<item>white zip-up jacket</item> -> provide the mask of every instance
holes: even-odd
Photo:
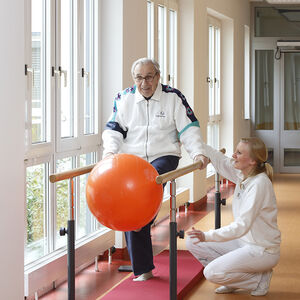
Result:
[[[265,250],[272,253],[277,253],[280,249],[281,235],[277,225],[277,209],[275,193],[271,182],[266,173],[261,173],[255,176],[250,177],[243,181],[243,175],[241,171],[234,168],[233,163],[233,159],[231,159],[207,145],[203,145],[206,151],[206,156],[209,157],[217,172],[234,183],[236,184],[232,202],[232,208],[234,221],[228,225],[215,230],[210,230],[204,233],[206,242],[212,241],[217,242],[222,241],[226,241],[240,238],[243,243],[250,245],[259,246]]]
[[[116,96],[114,103],[113,112],[102,135],[104,150],[103,156],[110,152],[113,153],[127,153],[136,155],[150,162],[160,157],[168,155],[181,156],[181,143],[182,143],[192,159],[197,155],[203,153],[201,133],[199,123],[190,107],[181,92],[166,85],[158,84],[157,88],[153,96],[148,101],[143,97],[135,86],[128,88]]]

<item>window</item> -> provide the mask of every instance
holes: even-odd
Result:
[[[160,64],[161,76],[161,81],[162,83],[166,84],[166,40],[167,42],[166,35],[166,7],[159,5],[158,8],[158,63]]]
[[[176,1],[170,2],[166,6],[166,1],[155,0],[153,1],[147,1],[147,15],[148,13],[147,34],[148,48],[147,52],[148,56],[157,60],[160,65],[161,75],[161,83],[168,84],[173,87],[177,87],[177,44],[178,46],[177,37],[178,32],[177,29],[177,8]]]
[[[149,1],[147,1],[147,56],[150,58],[154,58],[154,6],[153,2]]]
[[[255,130],[273,130],[274,124],[274,118],[273,114],[274,108],[274,98],[273,94],[274,88],[274,50],[255,50]]]
[[[31,131],[29,135],[33,144],[37,143],[41,143],[49,141],[49,125],[47,113],[49,109],[49,103],[50,101],[46,92],[48,88],[47,75],[46,71],[47,65],[46,56],[49,54],[47,46],[47,40],[46,36],[47,24],[45,24],[46,15],[45,14],[46,9],[44,1],[32,0],[31,13],[32,17],[31,22],[31,49],[32,47],[31,56],[31,60],[32,68],[30,68],[32,75],[31,105],[30,112],[27,113],[31,118]]]
[[[26,185],[27,195],[26,199],[27,215],[26,217],[27,221],[27,227],[25,251],[25,264],[40,258],[49,252],[49,247],[47,235],[48,235],[48,229],[47,227],[48,221],[47,217],[48,213],[48,205],[47,200],[48,198],[46,194],[48,190],[48,182],[47,178],[49,177],[48,167],[48,163],[43,163],[26,168]]]
[[[209,91],[209,119],[207,129],[207,140],[208,144],[217,149],[219,148],[219,125],[221,120],[220,101],[220,42],[221,26],[219,21],[210,17],[209,20],[209,24],[208,28],[209,32],[208,38],[209,36],[209,74],[207,78],[208,85]],[[212,167],[207,168],[207,174],[211,176]]]
[[[168,79],[170,86],[175,87],[177,86],[177,76],[176,71],[177,73],[177,12],[174,10],[169,9],[169,14],[169,64],[169,77]]]
[[[293,5],[293,7],[281,5],[277,7],[255,7],[255,37],[299,37],[299,27],[300,19],[299,10],[300,6]]]
[[[69,217],[69,181],[62,181],[55,184],[49,184],[49,174],[63,171],[95,163],[98,159],[99,137],[98,76],[98,0],[80,0],[28,0],[30,12],[26,26],[26,58],[25,73],[27,77],[26,106],[26,155],[25,159],[26,173],[26,214],[27,220],[25,252],[25,265],[36,262],[59,249],[66,249],[67,239],[59,235],[59,227],[67,227],[67,221]],[[75,179],[76,240],[83,239],[93,232],[103,228],[89,212],[85,199],[85,190],[84,186],[88,175],[84,175]]]
[[[250,119],[250,31],[249,27],[245,25],[244,28],[244,119]]]

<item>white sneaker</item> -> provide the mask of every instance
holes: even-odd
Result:
[[[152,271],[148,271],[150,272],[144,273],[133,279],[133,281],[145,281],[153,277],[154,277],[152,273]]]
[[[223,294],[232,293],[237,289],[235,288],[225,286],[221,286],[215,289],[215,293],[219,294]]]
[[[272,276],[273,271],[271,269],[270,271],[264,272],[260,281],[257,288],[251,292],[251,295],[254,296],[263,296],[267,294],[269,289],[270,283]]]

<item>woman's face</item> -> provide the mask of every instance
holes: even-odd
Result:
[[[232,156],[234,160],[234,167],[237,169],[241,170],[242,172],[245,176],[248,175],[253,168],[256,164],[256,161],[251,158],[249,152],[249,148],[247,143],[239,142],[239,144],[237,145],[235,153]]]

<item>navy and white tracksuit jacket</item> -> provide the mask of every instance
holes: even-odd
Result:
[[[147,100],[140,94],[136,86],[126,89],[118,94],[114,100],[113,112],[102,135],[104,148],[103,157],[110,153],[127,153],[136,155],[150,162],[157,170],[160,174],[176,169],[181,155],[181,145],[182,143],[192,159],[197,155],[204,153],[199,123],[184,96],[178,90],[165,85],[158,84],[157,88],[153,96]],[[138,275],[149,272],[154,268],[152,247],[150,230],[152,222],[145,226],[138,232],[133,231],[125,232],[127,247],[130,257],[134,274]]]
[[[197,155],[204,153],[199,123],[187,102],[185,97],[178,90],[165,85],[158,84],[157,89],[151,99],[147,100],[140,94],[135,86],[127,89],[117,95],[114,101],[113,112],[102,135],[104,150],[103,156],[110,152],[115,153],[128,153],[133,154],[145,159],[150,162],[161,156],[171,155],[181,157],[181,152],[180,147],[182,143],[192,159]]]

